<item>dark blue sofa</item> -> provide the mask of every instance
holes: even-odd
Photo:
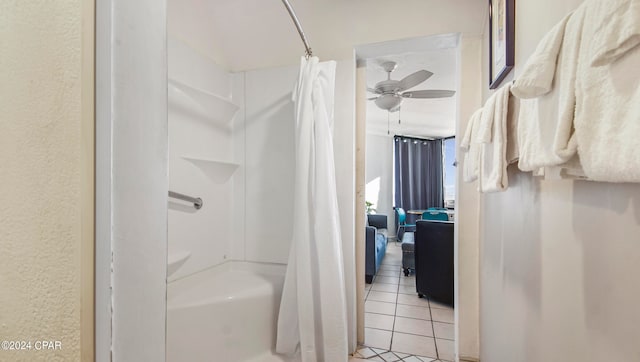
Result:
[[[365,271],[365,279],[366,283],[372,283],[374,277],[378,270],[386,252],[387,242],[387,216],[382,214],[372,214],[367,215],[368,225],[366,228],[366,236]]]

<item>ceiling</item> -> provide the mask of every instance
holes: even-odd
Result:
[[[452,136],[455,132],[456,108],[456,96],[448,98],[436,99],[405,99],[402,104],[400,112],[389,113],[377,107],[373,101],[367,101],[366,115],[367,133],[381,135],[393,134],[430,138],[438,138]],[[387,74],[380,65],[383,61],[394,61],[398,63],[396,70],[391,73],[391,78],[398,80],[416,71],[424,69],[434,73],[432,77],[410,90],[434,89],[457,90],[457,48],[447,48],[436,50],[379,57],[367,60],[366,75],[368,87],[373,87],[378,82],[387,78]],[[373,93],[368,93],[367,97],[374,97]],[[400,117],[401,123],[397,123]],[[390,120],[388,127],[388,116]]]
[[[478,36],[482,35],[487,9],[487,0],[289,0],[296,12],[315,55],[323,59],[342,60],[352,58],[354,47],[359,45],[434,34],[460,33],[464,36]],[[239,71],[296,64],[304,53],[303,45],[287,12],[280,0],[168,0],[168,27],[171,35],[183,41],[231,71]]]

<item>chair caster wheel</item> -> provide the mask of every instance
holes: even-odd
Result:
[[[418,296],[420,298],[424,298],[424,295],[419,293]]]
[[[405,267],[404,271],[404,275],[407,276],[409,276],[410,272],[408,268],[407,270]]]

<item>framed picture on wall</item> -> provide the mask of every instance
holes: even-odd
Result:
[[[514,66],[515,51],[515,0],[489,0],[489,42],[489,59],[490,89],[494,89],[498,87]]]

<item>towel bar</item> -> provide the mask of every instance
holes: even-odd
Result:
[[[195,209],[200,209],[203,205],[203,200],[199,197],[197,198],[189,196],[179,193],[171,191],[168,191],[168,195],[169,197],[178,199],[189,202],[192,202]]]

